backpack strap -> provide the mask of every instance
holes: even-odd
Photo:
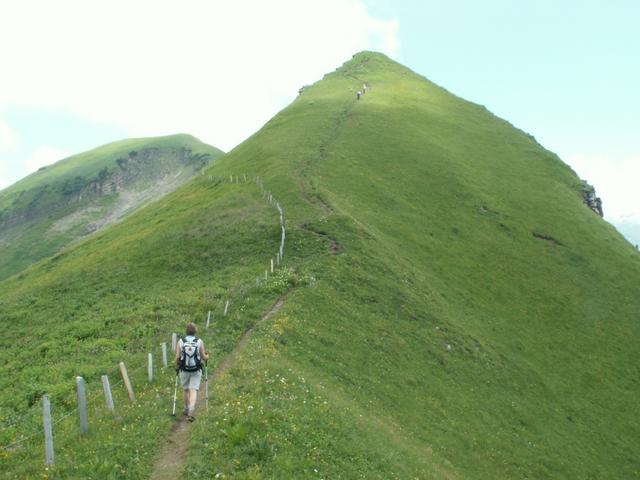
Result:
[[[200,348],[199,348],[201,340],[196,336],[194,336],[194,341],[196,345],[196,347],[195,355],[199,362],[200,360]]]

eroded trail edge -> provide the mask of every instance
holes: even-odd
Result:
[[[190,432],[192,424],[181,417],[174,424],[165,440],[165,444],[157,460],[149,477],[150,480],[175,480],[181,474],[189,445]],[[255,329],[259,324],[270,319],[280,310],[288,293],[279,298],[267,313],[263,315],[259,321],[245,331],[234,348],[222,361],[209,377],[210,382],[215,381],[233,365],[238,355],[243,351]],[[200,390],[196,406],[196,417],[205,414],[205,406],[204,389]],[[180,403],[183,395],[178,395]],[[178,408],[179,413],[182,408]]]

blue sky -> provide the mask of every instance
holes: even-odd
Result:
[[[0,81],[0,189],[43,165],[104,143],[126,137],[188,132],[227,151],[239,143],[295,97],[298,86],[313,82],[363,48],[382,51],[459,96],[481,104],[534,136],[594,185],[603,198],[606,216],[635,243],[640,243],[640,198],[636,184],[640,174],[640,120],[640,32],[640,2],[627,0],[595,1],[554,1],[461,0],[439,1],[337,0],[312,1],[276,0],[271,2],[190,0],[178,3],[164,0],[110,1],[60,0],[56,2],[28,0],[0,4],[0,58],[4,69]]]
[[[533,135],[547,148],[557,153],[584,178],[594,185],[604,201],[605,216],[636,244],[640,242],[640,88],[640,2],[628,0],[596,1],[560,1],[538,0],[534,2],[499,0],[401,1],[367,0],[370,13],[380,18],[396,18],[399,23],[397,60],[462,97],[484,105],[493,112]]]
[[[370,10],[375,14],[399,19],[399,47],[397,59],[461,96],[487,105],[496,112],[568,153],[621,156],[639,154],[638,119],[640,73],[640,1],[539,1],[531,2],[509,0],[432,2],[428,1],[393,2],[382,0],[370,0]]]

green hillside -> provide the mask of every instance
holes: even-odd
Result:
[[[38,260],[49,256],[74,241],[119,220],[140,206],[162,196],[188,181],[204,167],[223,153],[187,134],[154,138],[130,139],[112,143],[62,160],[50,166],[45,167],[0,192],[0,279],[8,277]]]
[[[583,182],[559,159],[528,136],[481,107],[458,98],[384,56],[365,51],[306,90],[258,132],[187,185],[83,243],[0,284],[0,327],[13,334],[2,338],[0,361],[11,374],[0,383],[0,411],[5,425],[0,444],[20,438],[16,426],[37,429],[39,397],[50,392],[60,414],[71,409],[75,375],[83,375],[97,392],[100,378],[120,360],[144,366],[143,355],[192,318],[201,324],[208,310],[215,310],[214,327],[204,335],[218,365],[249,325],[257,325],[246,349],[212,388],[209,411],[194,424],[184,475],[193,478],[403,478],[487,479],[638,478],[640,466],[636,450],[640,440],[638,337],[640,254],[582,201]],[[98,414],[94,434],[78,442],[76,422],[59,423],[59,459],[49,478],[146,478],[168,433],[173,375],[167,371],[147,392],[138,407],[124,408],[122,422]],[[255,184],[222,182],[221,178],[259,176],[283,206],[288,225],[284,264],[267,282],[255,283],[280,243],[277,213],[264,202]],[[3,470],[11,478],[35,478],[43,472],[40,439],[5,451]],[[30,337],[38,354],[34,362],[20,362],[20,346],[11,339]],[[260,323],[259,318],[280,296],[285,302],[273,319]],[[220,305],[232,298],[231,314],[222,318]],[[354,95],[366,81],[370,88],[360,101]]]

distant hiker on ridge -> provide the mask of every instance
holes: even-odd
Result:
[[[362,91],[364,95],[366,93],[368,88],[366,82],[364,85],[363,83],[363,86]]]
[[[202,364],[208,360],[209,356],[206,352],[202,340],[196,336],[197,328],[193,323],[189,323],[186,327],[186,335],[177,342],[175,360],[176,369],[179,374],[180,382],[184,391],[184,409],[183,413],[187,418],[191,422],[195,420],[194,414],[197,397],[197,393],[200,387],[202,375]]]
[[[357,100],[360,100],[362,93],[361,91],[357,91],[356,96],[357,94]]]

